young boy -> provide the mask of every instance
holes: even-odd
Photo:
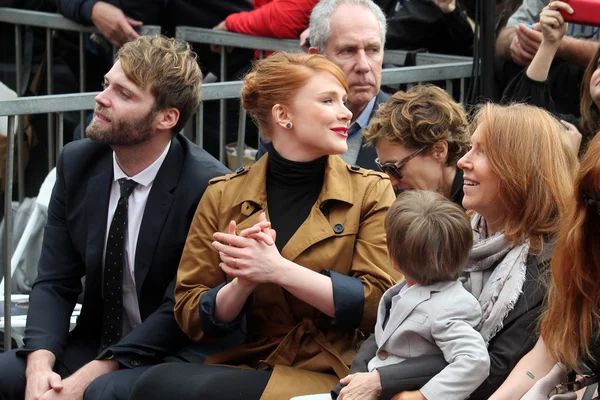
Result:
[[[370,372],[414,357],[442,353],[449,364],[417,391],[402,392],[402,398],[460,400],[466,399],[488,377],[490,360],[484,340],[474,328],[481,320],[481,309],[477,299],[468,292],[457,279],[467,260],[472,244],[472,231],[468,217],[458,206],[437,193],[429,191],[408,191],[400,195],[390,208],[385,218],[388,252],[393,266],[405,275],[405,279],[385,292],[380,302],[374,335],[365,342],[353,363],[351,373]],[[342,398],[359,388],[353,386],[345,377],[340,383],[348,385],[339,393]],[[336,388],[332,393],[335,399]]]

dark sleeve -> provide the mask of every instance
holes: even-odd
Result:
[[[374,333],[369,338],[364,341],[359,350],[351,365],[350,373],[368,372],[368,364],[371,359],[376,356],[377,349],[377,345]]]
[[[59,359],[68,334],[71,315],[78,297],[82,290],[81,278],[85,275],[85,267],[82,259],[74,245],[67,225],[66,206],[66,187],[64,163],[65,149],[62,149],[57,162],[56,179],[48,209],[48,216],[44,231],[41,256],[38,265],[38,275],[32,289],[25,333],[24,346],[18,350],[18,354],[26,354],[41,349],[49,350]]]
[[[471,56],[472,52],[473,33],[463,9],[458,2],[454,12],[444,14],[432,1],[424,0],[412,0],[405,3],[401,9],[388,20],[388,28],[386,36],[386,48],[412,50],[420,48],[425,48],[432,52],[445,54],[464,55]]]
[[[542,310],[541,304],[536,307],[532,308],[511,324],[505,327],[490,343],[488,349],[490,357],[490,375],[484,382],[470,397],[470,399],[488,399],[498,388],[504,381],[512,370],[523,356],[532,349],[537,339],[536,329],[538,318]]]
[[[511,80],[503,92],[502,101],[504,103],[517,102],[523,102],[543,108],[551,112],[555,113],[555,104],[550,92],[550,88],[547,81],[536,81],[528,77],[526,73],[526,69],[524,69]]]
[[[470,23],[469,23],[467,14],[459,1],[457,1],[455,10],[453,12],[446,14],[442,14],[442,20],[445,27],[454,46],[453,54],[457,55],[472,56],[474,33]]]
[[[525,68],[520,73],[511,80],[505,89],[502,96],[502,103],[507,104],[514,102],[521,102],[537,106],[545,109],[553,114],[556,118],[564,120],[573,124],[579,128],[580,121],[576,116],[569,114],[565,114],[557,113],[555,104],[548,81],[536,81],[527,76]]]
[[[543,300],[546,294],[547,286],[549,260],[539,261],[531,255],[528,261],[527,277],[523,287],[523,292],[512,311],[505,320],[504,326],[490,342],[488,346],[488,350],[490,357],[490,375],[479,388],[471,395],[470,399],[487,399],[504,381],[521,358],[532,349],[538,338],[537,325],[538,319],[543,309]]]
[[[58,0],[58,9],[61,14],[66,17],[78,23],[85,25],[92,25],[91,15],[93,7],[98,0]]]
[[[364,289],[361,280],[355,277],[348,276],[332,271],[326,271],[332,280],[335,314],[331,324],[343,329],[353,329],[358,327],[361,321],[364,307]]]
[[[245,314],[244,309],[232,322],[219,322],[214,319],[214,313],[216,309],[216,300],[217,292],[227,284],[223,283],[203,293],[200,299],[199,306],[200,320],[202,329],[205,335],[211,337],[220,337],[226,334],[232,333],[238,330]]]
[[[377,349],[377,345],[375,335],[372,334],[369,338],[364,341],[361,346],[351,365],[350,374],[368,372],[368,364],[371,359],[375,356]],[[343,387],[339,382],[331,391],[331,395],[334,400],[339,396],[339,394]]]
[[[411,358],[399,363],[381,367],[377,369],[380,375],[382,390],[380,397],[383,400],[388,400],[396,394],[402,391],[418,390],[422,387],[432,378],[443,370],[448,364],[445,360],[443,354],[435,354],[415,358]]]
[[[159,363],[165,356],[176,353],[188,341],[187,337],[176,323],[173,312],[175,303],[174,296],[174,288],[175,284],[173,280],[166,290],[162,305],[144,320],[141,324],[125,337],[116,345],[108,348],[98,355],[97,359],[104,359],[112,355],[123,366],[129,368],[141,365]]]
[[[536,323],[541,311],[541,305],[532,309],[508,327],[502,330],[499,334],[490,344],[488,349],[490,357],[490,375],[484,382],[470,397],[470,399],[486,399],[498,389],[518,362],[526,353],[532,349],[537,339],[536,330]]]

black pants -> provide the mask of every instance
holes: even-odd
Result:
[[[84,400],[127,400],[136,379],[151,366],[141,366],[136,368],[119,370],[103,375],[92,382],[87,388],[84,394]],[[25,357],[17,356],[15,350],[0,354],[0,400],[23,400],[25,396],[26,382],[25,374],[26,364]],[[81,340],[77,341],[71,340],[66,346],[60,359],[56,360],[55,370],[63,379],[71,375],[84,365],[93,360],[98,353],[99,343]]]
[[[170,399],[179,400],[211,400],[215,399],[224,400],[259,400],[271,376],[271,371],[246,370],[219,366],[197,364],[171,363],[173,364],[162,364],[151,368],[138,379],[130,396],[130,400],[166,400]]]

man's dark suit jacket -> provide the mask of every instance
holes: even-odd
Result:
[[[59,360],[67,338],[99,343],[102,325],[103,303],[101,291],[102,265],[110,190],[113,179],[113,152],[110,147],[85,139],[67,144],[61,152],[57,164],[57,176],[49,206],[37,279],[31,295],[23,348],[18,351],[22,356],[39,349],[51,350]],[[135,279],[142,323],[116,345],[108,348],[98,358],[113,355],[125,367],[157,362],[163,357],[179,350],[188,341],[177,325],[173,313],[174,300],[173,296],[174,280],[189,228],[198,203],[211,178],[227,174],[229,170],[203,150],[180,135],[176,135],[165,159],[152,185],[142,219],[135,256]],[[73,332],[68,332],[70,317],[82,288],[81,278],[85,276],[85,290],[81,313]]]
[[[357,157],[356,165],[366,169],[377,170],[378,169],[375,163],[375,159],[377,155],[374,147],[370,146],[365,146],[365,141],[363,137],[362,144]],[[369,122],[373,117],[381,104],[387,101],[391,97],[386,93],[380,90],[377,95],[373,109],[369,117]],[[267,143],[260,139],[259,140],[259,148],[255,159],[258,160],[264,154],[267,152]]]

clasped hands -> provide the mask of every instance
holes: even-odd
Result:
[[[211,244],[219,253],[221,262],[219,266],[227,275],[238,279],[239,283],[248,286],[255,285],[259,283],[277,283],[277,279],[280,272],[279,266],[285,261],[275,245],[276,233],[263,212],[259,217],[259,221],[253,226],[242,231],[237,236],[235,232],[236,226],[235,220],[230,222],[228,234],[219,232],[213,235],[215,241]]]

